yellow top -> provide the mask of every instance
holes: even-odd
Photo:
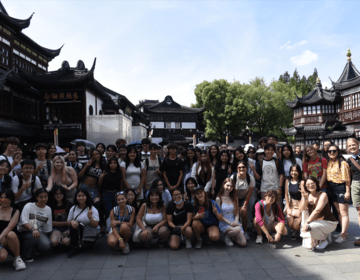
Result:
[[[345,160],[341,162],[341,170],[339,169],[339,165],[338,161],[335,161],[329,160],[328,164],[327,173],[327,181],[335,183],[340,184],[347,182],[350,183],[350,170],[349,166]]]

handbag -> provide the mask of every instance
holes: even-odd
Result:
[[[138,226],[140,225],[136,224],[135,230],[133,234],[132,240],[136,243],[140,242],[140,235],[142,231],[142,229]],[[147,212],[147,207],[145,203],[145,210],[144,214],[142,218],[142,222],[145,228],[147,226],[145,220],[145,216]]]
[[[305,232],[302,230],[304,225],[309,217],[309,212],[308,210],[304,210],[302,213],[302,219],[301,224],[300,235],[303,239],[302,241],[302,245],[304,248],[311,249],[312,247],[312,241],[310,232]]]

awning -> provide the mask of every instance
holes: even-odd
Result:
[[[0,135],[5,136],[21,136],[34,137],[38,135],[39,127],[37,126],[30,125],[21,123],[11,120],[0,120]]]

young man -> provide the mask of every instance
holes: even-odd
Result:
[[[151,144],[150,145],[150,157],[146,159],[143,161],[145,170],[146,170],[146,178],[147,182],[146,186],[146,190],[149,190],[154,180],[160,178],[161,175],[162,177],[161,166],[161,161],[159,157],[157,155],[157,145],[153,143]]]
[[[275,148],[274,144],[268,143],[264,147],[265,153],[265,157],[263,161],[259,161],[256,166],[256,173],[254,173],[256,179],[259,180],[261,179],[261,185],[260,189],[261,193],[261,198],[263,199],[266,192],[270,190],[278,191],[278,198],[277,202],[282,210],[282,190],[281,186],[283,186],[284,180],[284,171],[283,164],[280,159],[274,158]]]
[[[151,142],[148,138],[145,138],[141,140],[142,149],[141,154],[141,161],[145,161],[144,160],[149,158],[150,157],[150,153],[149,150]]]
[[[303,158],[303,156],[301,152],[301,147],[300,145],[296,145],[295,147],[295,151],[294,156],[295,158],[299,158],[301,161]]]
[[[159,145],[157,145],[157,155],[161,160],[162,162],[164,160],[162,147]]]
[[[21,161],[21,155],[16,154],[15,152],[18,147],[20,144],[20,142],[18,138],[14,137],[10,137],[5,139],[5,152],[0,156],[0,160],[4,159],[8,161],[10,163],[11,167],[9,171],[9,174],[12,178],[14,175],[13,170]]]
[[[118,160],[120,166],[121,162],[125,161],[127,152],[127,147],[124,145],[120,145],[118,151],[119,155],[119,159]]]
[[[122,145],[126,146],[127,142],[125,139],[120,138],[116,140],[115,144],[119,150],[120,146],[124,146]]]
[[[280,153],[281,152],[277,150],[277,146],[276,146],[278,142],[278,136],[273,134],[271,134],[267,136],[267,143],[273,144],[275,146],[275,150],[274,157],[277,158],[281,158]]]
[[[177,156],[177,150],[178,146],[175,144],[171,144],[168,146],[169,156],[170,157],[166,157],[163,162],[162,166],[162,170],[165,182],[170,191],[171,191],[176,188],[181,187],[182,187],[183,171],[183,161],[179,158]]]
[[[43,188],[47,188],[47,181],[50,175],[51,175],[52,163],[49,159],[46,159],[47,150],[48,148],[47,144],[43,143],[37,143],[35,146],[37,157],[35,160],[36,168],[33,174],[39,177]]]
[[[33,175],[35,168],[35,162],[31,160],[25,160],[21,162],[21,174],[15,176],[12,180],[12,190],[15,195],[15,203],[20,210],[21,211],[26,204],[33,201],[33,195],[36,190],[42,187],[40,180],[36,175]]]
[[[227,144],[221,144],[220,149],[220,151],[225,150],[229,147],[228,146]]]
[[[88,161],[90,160],[90,156],[87,154],[86,153],[86,143],[84,141],[80,141],[76,143],[76,148],[78,152],[78,162],[82,164],[82,166],[85,166]]]
[[[319,154],[317,155],[323,156],[322,153],[321,149],[320,151],[320,146],[319,142],[315,141],[314,143],[313,141],[313,146],[317,152]]]

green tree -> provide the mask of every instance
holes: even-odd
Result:
[[[206,137],[214,141],[219,140],[224,141],[227,129],[233,136],[237,135],[245,129],[246,125],[246,115],[245,98],[244,98],[246,86],[237,82],[231,83],[223,79],[219,80],[215,80],[211,82],[205,81],[197,85],[195,90],[196,102],[195,107],[205,107],[204,117],[206,126],[205,133]]]

